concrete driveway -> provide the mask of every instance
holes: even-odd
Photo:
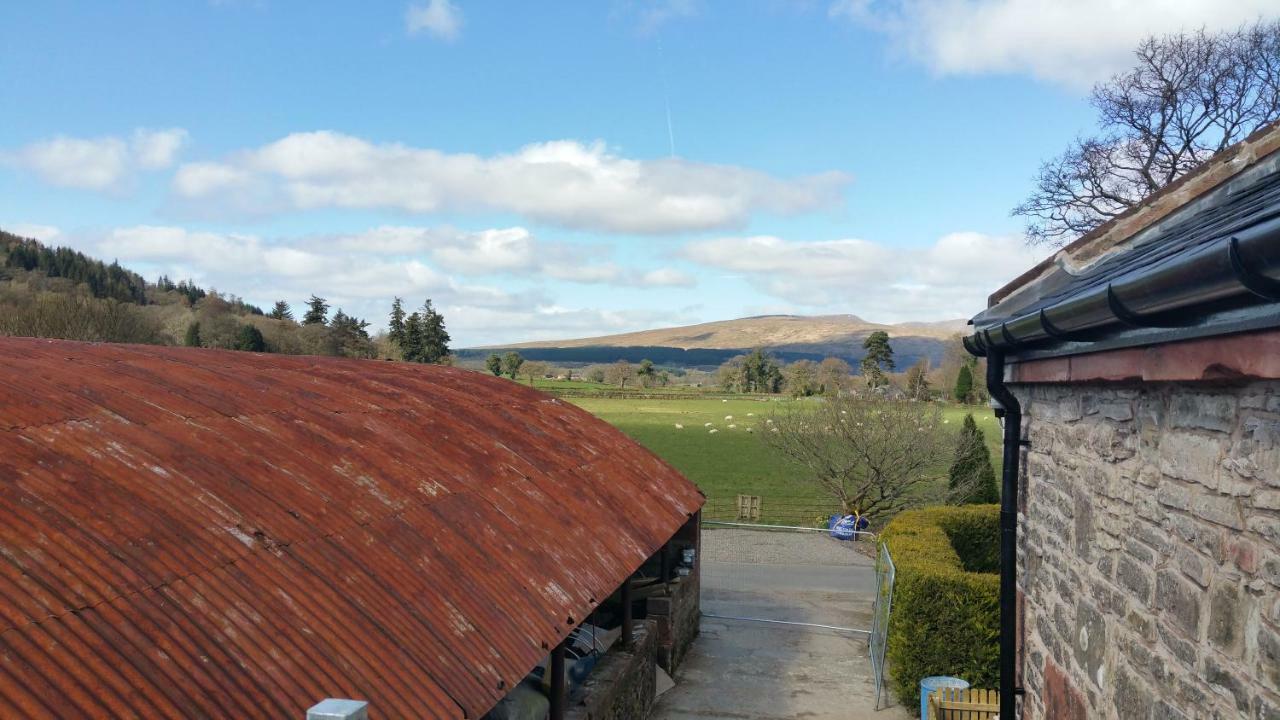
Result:
[[[797,717],[815,720],[906,720],[911,716],[898,705],[874,711],[875,692],[865,635],[844,632],[703,617],[700,636],[684,660],[673,689],[660,698],[652,717],[658,720],[789,720]],[[705,614],[795,621],[854,628],[870,628],[875,588],[874,563],[845,544],[818,534],[771,533],[752,530],[703,529],[702,608]]]

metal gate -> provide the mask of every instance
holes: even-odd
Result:
[[[869,638],[869,651],[876,690],[875,709],[881,709],[882,691],[885,685],[885,655],[887,644],[887,635],[892,606],[896,570],[886,542],[879,545],[876,567],[877,586],[871,632]]]

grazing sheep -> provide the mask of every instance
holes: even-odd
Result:
[[[773,424],[773,420],[771,419],[766,419],[766,424],[770,424],[771,425]]]
[[[676,429],[684,429],[684,427],[682,424],[678,423],[676,423],[675,426]]]
[[[705,423],[704,422],[704,427],[710,428],[713,424],[709,422]]]
[[[750,412],[746,414],[749,417],[755,417],[755,413],[751,412]]]
[[[731,415],[726,415],[724,418],[725,421],[731,421],[733,420],[733,416]]]
[[[731,424],[727,427],[730,429],[736,429],[737,425],[735,424]]]
[[[754,431],[754,429],[749,427],[745,429],[747,433],[753,433]]]
[[[775,433],[779,432],[779,429],[776,427],[774,427],[770,429],[770,431]]]
[[[714,428],[713,428],[709,430],[709,434],[714,434],[718,432],[718,429]]]
[[[727,399],[722,399],[722,403],[727,403]]]

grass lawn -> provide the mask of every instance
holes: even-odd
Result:
[[[801,401],[779,398],[636,399],[575,397],[566,399],[614,425],[673,465],[699,486],[708,497],[708,516],[730,515],[737,494],[759,495],[763,497],[765,519],[812,523],[818,517],[833,510],[832,505],[806,478],[806,472],[773,452],[761,440],[759,434],[765,418],[782,404]],[[972,411],[986,438],[999,477],[999,426],[989,408],[982,406],[948,406],[943,410],[947,428],[958,430],[966,413]],[[711,434],[705,424],[711,422],[718,432]],[[758,428],[749,434],[746,428]]]

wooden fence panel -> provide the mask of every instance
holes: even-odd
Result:
[[[928,703],[930,720],[991,720],[998,717],[999,705],[999,691],[984,689],[939,688],[930,695]]]

